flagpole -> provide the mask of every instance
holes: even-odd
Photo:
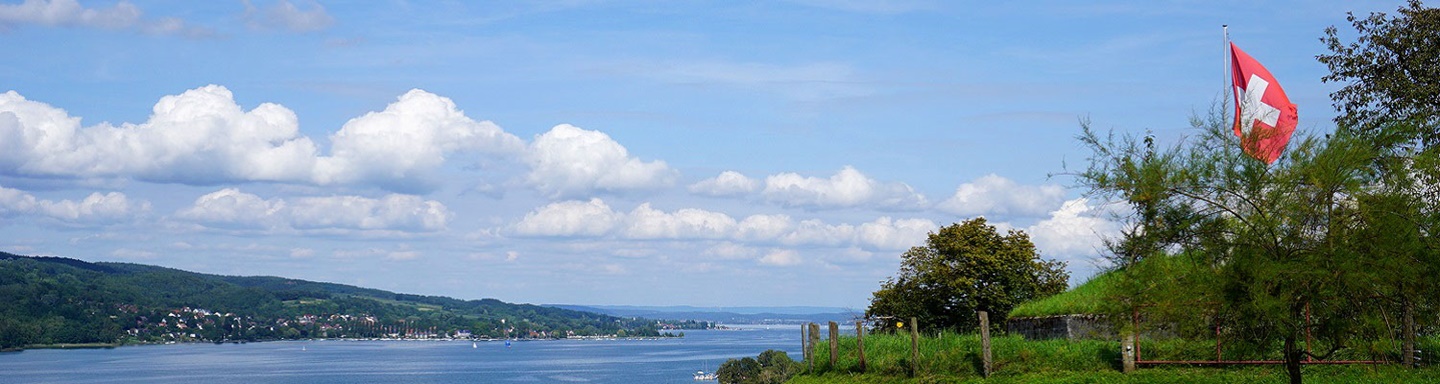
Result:
[[[1222,24],[1223,56],[1224,64],[1222,74],[1224,77],[1222,84],[1223,88],[1222,96],[1229,96],[1233,87],[1232,83],[1233,79],[1230,73],[1231,65],[1228,29],[1228,24]]]

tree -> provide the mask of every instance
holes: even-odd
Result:
[[[1419,144],[1426,147],[1440,146],[1440,9],[1424,7],[1420,0],[1410,0],[1408,6],[1397,9],[1397,15],[1391,16],[1384,13],[1372,13],[1364,19],[1347,12],[1347,19],[1358,34],[1355,42],[1344,44],[1335,26],[1327,27],[1322,41],[1332,53],[1327,55],[1317,55],[1317,59],[1328,66],[1331,73],[1322,79],[1327,82],[1346,83],[1343,87],[1331,94],[1336,110],[1342,113],[1335,118],[1339,128],[1387,145]]]
[[[760,365],[755,358],[747,357],[740,359],[734,359],[728,360],[719,367],[716,372],[718,381],[723,384],[749,384],[758,379],[761,371]]]
[[[913,247],[903,255],[899,275],[886,280],[872,298],[866,315],[878,330],[895,326],[894,318],[905,319],[916,317],[923,326],[972,332],[978,327],[976,311],[983,310],[992,314],[993,324],[1003,324],[1005,315],[1019,303],[1061,292],[1068,286],[1068,275],[1063,262],[1042,260],[1027,234],[1013,229],[1003,236],[982,217],[940,228],[928,236],[925,246]]]
[[[1224,317],[1229,331],[1237,341],[1264,350],[1279,349],[1292,382],[1301,381],[1300,362],[1307,354],[1323,359],[1345,346],[1349,338],[1363,325],[1361,308],[1376,272],[1362,267],[1366,259],[1357,252],[1364,226],[1361,199],[1374,181],[1370,168],[1376,154],[1366,141],[1343,132],[1322,137],[1300,135],[1278,162],[1270,166],[1243,153],[1224,111],[1203,119],[1191,119],[1199,134],[1157,152],[1149,142],[1143,148],[1133,136],[1102,140],[1086,126],[1081,138],[1093,151],[1090,168],[1079,177],[1096,194],[1118,197],[1136,206],[1138,229],[1124,234],[1151,251],[1150,258],[1174,251],[1199,259],[1205,268],[1195,270],[1211,274],[1212,285],[1194,288],[1181,295],[1141,298],[1133,307],[1185,308],[1194,316],[1214,302],[1211,316]],[[1330,351],[1312,355],[1299,344],[1308,334],[1332,347]],[[1173,277],[1129,272],[1137,287]],[[1142,213],[1149,211],[1180,212],[1175,220],[1153,221]],[[1147,172],[1128,172],[1132,164],[1143,164]],[[1148,236],[1153,231],[1187,236]],[[1160,199],[1136,195],[1142,193],[1159,193]]]
[[[1335,118],[1340,130],[1362,137],[1381,154],[1375,161],[1374,170],[1381,178],[1368,198],[1361,201],[1370,208],[1364,218],[1372,229],[1363,233],[1370,239],[1365,254],[1379,256],[1373,268],[1400,267],[1395,273],[1425,273],[1435,271],[1440,263],[1440,242],[1435,235],[1440,228],[1440,9],[1424,7],[1420,0],[1412,0],[1393,15],[1374,13],[1362,18],[1347,12],[1347,19],[1357,34],[1355,41],[1347,43],[1341,40],[1337,27],[1328,27],[1322,39],[1332,54],[1316,56],[1330,71],[1323,81],[1344,83],[1343,87],[1331,94],[1335,107],[1341,114]],[[1404,325],[1404,359],[1410,360],[1414,351],[1415,309],[1432,306],[1436,288],[1425,279],[1380,277],[1373,286],[1375,294],[1399,305]]]

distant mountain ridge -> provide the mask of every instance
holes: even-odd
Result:
[[[620,317],[637,317],[691,320],[732,324],[798,324],[810,322],[849,322],[863,316],[863,312],[847,308],[806,306],[762,307],[707,307],[685,306],[623,306],[601,305],[546,304],[551,307],[598,313]]]
[[[661,330],[710,328],[705,322],[669,322],[526,304],[513,304],[494,299],[462,300],[446,297],[405,294],[354,286],[266,276],[228,276],[204,274],[150,265],[102,262],[93,263],[71,258],[44,256],[36,257],[0,252],[0,350],[39,344],[264,340],[310,338],[429,338],[454,337],[515,338],[557,338],[579,336],[662,336]]]

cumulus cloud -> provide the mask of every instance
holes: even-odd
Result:
[[[937,226],[932,221],[924,219],[893,219],[885,216],[857,226],[850,224],[831,224],[814,219],[795,222],[787,215],[756,214],[738,220],[724,213],[688,208],[668,212],[654,208],[647,202],[628,212],[616,211],[599,198],[586,201],[567,201],[552,203],[532,211],[512,227],[512,233],[522,236],[549,237],[574,237],[640,239],[720,240],[743,243],[797,246],[855,246],[869,250],[901,250],[923,243],[925,236]]]
[[[615,212],[608,205],[597,197],[586,202],[578,201],[567,201],[552,203],[527,214],[514,228],[515,233],[524,236],[540,236],[563,237],[582,236],[597,237],[608,233],[622,221],[621,214]]]
[[[334,18],[328,14],[323,6],[313,1],[309,3],[309,10],[303,10],[287,0],[281,0],[268,7],[261,9],[253,5],[250,1],[246,0],[244,3],[246,10],[243,17],[248,25],[253,29],[281,29],[296,33],[322,30],[334,24]]]
[[[587,130],[566,124],[561,124],[538,136],[530,145],[529,161],[532,168],[527,180],[542,192],[553,197],[575,196],[595,191],[617,191],[666,187],[673,184],[676,174],[664,161],[642,161],[630,155],[627,149],[602,132]]]
[[[735,236],[738,240],[760,241],[775,240],[788,233],[795,228],[792,220],[788,215],[780,214],[771,215],[763,214],[757,214],[746,217],[738,224]]]
[[[111,30],[130,30],[148,34],[202,37],[213,35],[213,30],[187,25],[183,20],[176,18],[162,18],[156,19],[144,18],[140,8],[126,1],[120,1],[110,8],[88,8],[74,0],[27,0],[19,4],[0,4],[0,31],[7,30],[19,25],[31,24],[52,27],[69,27],[92,28]]]
[[[938,225],[934,222],[926,219],[892,219],[888,217],[882,217],[874,221],[862,224],[856,231],[856,243],[866,250],[899,250],[923,245],[929,233],[937,229]]]
[[[939,204],[937,208],[943,211],[964,216],[971,216],[992,214],[1005,215],[1040,216],[1046,214],[1064,201],[1065,191],[1063,187],[1053,184],[1037,186],[1020,185],[1009,179],[990,173],[971,182],[960,185],[952,196]]]
[[[269,181],[307,183],[320,185],[369,182],[392,189],[412,189],[454,152],[468,151],[501,156],[522,153],[523,142],[489,122],[477,122],[466,117],[450,99],[419,90],[408,91],[385,109],[353,119],[332,136],[332,155],[321,156],[313,140],[300,134],[296,114],[281,105],[266,103],[246,112],[234,100],[233,94],[223,86],[209,85],[159,99],[146,123],[81,127],[80,119],[47,104],[28,100],[12,90],[0,95],[0,173],[29,176],[89,178],[109,177],[203,185],[226,182]]]
[[[847,166],[829,178],[808,177],[792,173],[782,173],[767,177],[762,193],[767,200],[787,206],[793,206],[819,208],[841,208],[871,205],[887,208],[912,209],[923,207],[926,203],[926,198],[904,183],[882,183],[867,176],[850,166]]]
[[[440,166],[451,153],[467,151],[496,155],[515,155],[523,152],[523,144],[519,138],[505,132],[491,121],[478,122],[468,117],[448,98],[417,89],[407,92],[380,112],[371,112],[349,121],[332,136],[332,156],[318,159],[314,172],[315,182],[322,184],[367,181],[377,182],[394,181],[412,181],[423,178],[424,173]]]
[[[444,205],[436,201],[426,201],[417,196],[410,195],[390,194],[378,199],[354,196],[303,197],[288,199],[275,198],[267,199],[232,188],[227,188],[197,198],[192,205],[177,212],[175,217],[213,228],[244,229],[271,231],[347,231],[351,230],[372,231],[427,232],[444,231],[451,214]]]
[[[757,261],[762,265],[777,266],[792,266],[800,264],[802,261],[797,251],[791,250],[772,250]]]
[[[740,196],[754,192],[759,189],[760,183],[756,180],[734,171],[725,171],[713,178],[703,180],[689,186],[688,190],[692,193],[701,195],[718,197],[727,196]]]
[[[1026,229],[1039,250],[1052,257],[1077,261],[1097,256],[1103,248],[1103,238],[1119,235],[1120,225],[1107,219],[1101,210],[1091,205],[1086,197],[1067,201],[1057,210],[1051,212],[1050,217]]]
[[[698,209],[682,209],[669,213],[651,208],[648,202],[640,205],[629,213],[627,223],[622,235],[627,238],[638,239],[718,238],[729,236],[734,230],[737,224],[736,220],[726,214]]]
[[[131,201],[124,193],[112,192],[103,194],[96,192],[79,201],[71,200],[51,200],[39,199],[32,195],[23,191],[0,186],[0,217],[34,216],[53,220],[72,225],[100,225],[121,222],[149,212],[151,208],[150,203],[145,201]]]

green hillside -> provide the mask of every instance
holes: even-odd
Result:
[[[663,330],[705,328],[712,325],[704,322],[668,322],[636,318],[624,318],[580,311],[523,304],[512,304],[493,299],[468,300],[397,293],[345,285],[272,277],[219,276],[154,266],[123,263],[93,263],[61,257],[32,257],[0,253],[0,308],[0,349],[63,344],[193,341],[247,341],[310,338],[431,338],[457,337],[492,338],[555,338],[593,336],[662,336]]]

